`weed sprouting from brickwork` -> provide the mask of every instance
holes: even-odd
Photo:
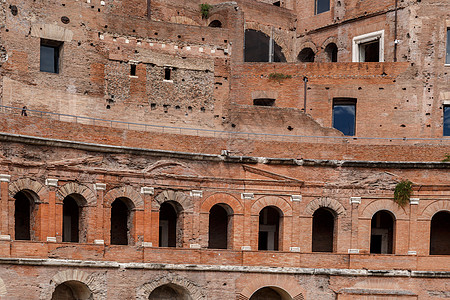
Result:
[[[450,162],[450,154],[445,154],[444,159],[443,158],[442,162]]]
[[[413,183],[411,181],[407,180],[403,180],[398,183],[397,184],[394,191],[394,202],[395,202],[401,207],[405,207],[409,202],[412,191],[412,187]]]
[[[209,16],[210,8],[211,10],[212,6],[206,3],[202,3],[204,4],[200,4],[201,14],[203,19],[207,19]]]

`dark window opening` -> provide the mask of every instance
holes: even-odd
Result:
[[[253,100],[253,105],[258,106],[274,106],[275,102],[275,99],[267,98],[258,98]]]
[[[63,42],[55,41],[51,40],[41,39],[40,50],[40,71],[43,72],[55,73],[59,73],[60,54]]]
[[[315,13],[316,15],[330,10],[330,0],[316,0],[315,3]]]
[[[298,56],[298,61],[303,62],[314,62],[315,56],[314,51],[310,48],[305,48],[303,49],[302,49]]]
[[[164,68],[164,80],[171,80],[171,68]]]
[[[249,29],[245,31],[245,38],[244,61],[247,62],[286,62],[286,58],[282,52],[282,48],[271,38],[265,34],[259,31]]]
[[[228,249],[228,240],[229,230],[230,218],[229,214],[226,209],[219,204],[215,204],[210,210],[209,217],[209,231],[208,248],[217,249]]]
[[[64,299],[65,300],[88,299],[92,299],[92,293],[88,287],[83,283],[79,281],[71,280],[70,281],[66,281],[62,283],[57,286],[52,294],[52,300],[60,300]]]
[[[69,196],[64,199],[63,204],[63,242],[79,242],[79,215],[80,209],[77,203],[72,197]]]
[[[277,1],[272,4],[275,6],[281,7],[279,6],[281,6],[281,2],[279,1]]]
[[[447,36],[446,53],[446,58],[445,62],[446,64],[450,64],[450,28],[447,28]]]
[[[120,245],[127,245],[128,243],[129,228],[128,224],[130,213],[129,209],[126,203],[122,199],[118,198],[112,203],[111,210],[111,244]]]
[[[360,62],[379,62],[380,60],[380,42],[378,38],[377,40],[366,43],[359,44],[359,48]]]
[[[136,66],[135,64],[131,64],[130,67],[130,76],[136,76]]]
[[[173,284],[167,284],[160,286],[153,290],[150,295],[149,298],[151,300],[182,300],[191,299],[188,292],[183,288],[180,286]]]
[[[279,242],[280,234],[279,236],[280,218],[280,214],[276,208],[271,206],[268,206],[261,210],[259,217],[259,231],[258,250],[268,250],[277,251],[279,248]]]
[[[347,98],[341,99],[336,97],[333,101],[333,116],[332,114],[333,122],[333,128],[337,129],[347,136],[355,136],[356,110],[356,99],[351,98]]]
[[[440,211],[434,215],[431,221],[430,236],[430,255],[450,255],[450,212],[446,211]]]
[[[393,217],[390,212],[386,211],[379,211],[372,217],[371,226],[371,234],[370,249],[370,253],[383,254],[393,254],[394,248],[394,226],[395,222]]]
[[[211,27],[220,28],[222,27],[222,23],[218,20],[212,20],[214,21],[210,22],[208,26]]]
[[[249,300],[285,300],[292,299],[290,295],[287,292],[280,288],[276,287],[263,287],[255,292],[250,298]],[[298,299],[303,299],[303,297],[302,297]]]
[[[337,46],[335,43],[331,43],[326,46],[325,51],[327,55],[328,59],[328,61],[333,62],[337,62],[337,58],[338,50]]]
[[[160,206],[159,219],[159,247],[177,247],[177,225],[178,217],[177,210],[171,202],[165,202]]]
[[[32,204],[33,202],[25,192],[21,191],[15,195],[15,213],[14,217],[15,225],[15,240],[31,240],[31,216]]]
[[[325,208],[320,208],[316,210],[313,216],[312,241],[312,252],[333,252],[334,240],[334,224],[335,220],[334,216],[332,212]]]
[[[443,109],[444,110],[443,115],[444,113],[443,120],[443,135],[446,136],[450,136],[450,105],[445,105]]]

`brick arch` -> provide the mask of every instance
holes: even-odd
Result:
[[[422,212],[419,217],[419,219],[423,220],[427,220],[431,221],[432,217],[438,212],[442,211],[446,211],[450,212],[450,201],[446,200],[438,200],[428,205]]]
[[[0,277],[0,297],[2,296],[6,296],[7,292],[6,285],[5,286],[4,282]]]
[[[325,49],[328,44],[332,43],[336,44],[337,47],[338,45],[338,41],[337,37],[333,36],[331,36],[327,38],[322,44],[321,48]]]
[[[307,42],[303,42],[298,49],[299,49],[299,50],[296,57],[298,57],[298,55],[303,49],[307,48],[311,48],[316,55],[318,51],[316,45],[311,41],[305,41]]]
[[[106,280],[105,276],[101,276],[97,273],[89,274],[83,271],[74,269],[68,269],[70,270],[61,271],[54,275],[51,280],[49,285],[41,291],[40,299],[44,300],[51,299],[53,293],[57,286],[65,282],[72,281],[76,281],[80,282],[84,284],[88,287],[92,294],[94,300],[102,300],[106,299]]]
[[[248,276],[242,278],[245,282],[240,283],[236,283],[238,292],[236,300],[247,300],[257,291],[262,288],[267,287],[275,287],[281,289],[287,293],[294,300],[304,300],[305,291],[297,282],[290,279],[284,276],[274,274],[266,275],[254,275],[250,277],[257,277],[255,278],[251,278],[246,274]]]
[[[241,203],[237,198],[230,194],[226,193],[217,193],[210,196],[202,203],[200,211],[205,213],[209,213],[210,210],[215,204],[224,203],[230,206],[234,213],[235,214],[243,214],[243,208]]]
[[[315,199],[308,203],[305,209],[305,214],[309,216],[312,216],[317,209],[322,208],[328,208],[334,211],[335,213],[338,217],[345,216],[346,214],[346,210],[342,204],[336,200],[328,197],[323,197]]]
[[[133,204],[135,209],[143,209],[144,202],[140,194],[134,190],[135,189],[130,186],[125,186],[121,187],[118,187],[110,190],[105,194],[104,199],[104,205],[109,208],[114,201],[114,200],[121,197],[130,199]]]
[[[165,190],[157,195],[155,198],[155,201],[153,201],[153,208],[160,210],[159,209],[161,205],[161,204],[167,201],[173,201],[179,203],[185,211],[192,211],[193,209],[193,203],[191,197],[188,197],[185,193],[178,191],[169,190]]]
[[[150,282],[144,284],[137,289],[136,299],[141,300],[145,300],[149,299],[151,292],[157,288],[166,284],[173,284],[181,287],[187,291],[193,300],[206,300],[207,298],[203,292],[203,288],[197,284],[183,277],[173,274],[169,274],[157,278]]]
[[[259,31],[263,33],[269,37],[271,36],[271,27],[262,25],[258,23],[252,22],[246,22],[245,25],[245,30],[249,29]],[[281,48],[281,50],[287,61],[287,59],[291,56],[288,55],[289,53],[287,44],[285,42],[275,30],[274,32],[273,39]]]
[[[11,182],[9,185],[9,194],[12,199],[18,192],[19,192],[23,190],[29,190],[34,192],[38,197],[38,199],[33,199],[38,203],[42,202],[41,199],[43,199],[48,190],[46,186],[35,180],[33,180],[29,178],[22,178]]]
[[[268,206],[274,206],[281,210],[283,217],[290,216],[292,216],[292,208],[290,204],[284,199],[280,197],[272,196],[264,196],[260,198],[252,205],[251,210],[251,215],[255,215],[253,216],[259,215],[260,211],[264,208]]]
[[[361,218],[370,219],[372,218],[375,213],[379,211],[384,210],[391,212],[394,216],[396,220],[401,219],[408,219],[408,217],[407,213],[392,200],[386,200],[376,200],[371,203],[364,208],[360,215]]]
[[[76,183],[77,182],[69,182],[59,188],[57,192],[57,200],[61,203],[63,202],[66,197],[72,194],[78,194],[82,196],[86,201],[88,206],[95,206],[96,204],[97,198],[95,194],[91,189],[84,185]]]

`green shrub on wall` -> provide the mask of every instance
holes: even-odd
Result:
[[[394,191],[394,202],[396,202],[399,206],[404,207],[409,204],[410,199],[412,192],[412,187],[413,183],[411,181],[407,180],[403,180],[398,183],[397,184]]]
[[[201,13],[202,17],[203,18],[205,19],[209,17],[209,13],[211,8],[212,8],[212,6],[206,3],[202,3],[204,4],[200,4]]]

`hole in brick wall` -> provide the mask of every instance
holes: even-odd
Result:
[[[110,109],[111,108],[110,105],[106,105],[106,109]]]
[[[184,82],[186,80],[184,78],[180,81]]]
[[[234,128],[237,126],[235,124],[231,124],[231,127]]]
[[[329,90],[329,87],[325,87],[325,90]]]
[[[156,103],[151,103],[150,108],[151,106],[151,110],[155,110],[156,108]]]
[[[337,1],[337,7],[341,7],[341,1]]]
[[[181,37],[181,35],[176,36],[180,39]]]
[[[402,90],[406,90],[406,88],[402,88]]]
[[[78,42],[78,46],[81,46],[81,42]]]
[[[333,252],[334,238],[334,228],[335,218],[333,214],[329,209],[325,208],[320,208],[314,212],[313,217],[312,242],[312,252]]]
[[[108,28],[108,25],[105,25],[104,28]]]
[[[188,112],[192,112],[192,107],[190,106],[188,106]]]
[[[281,6],[281,2],[279,1],[273,2],[273,5],[276,6],[280,7]]]
[[[202,37],[202,41],[205,41],[205,39],[206,38]]]
[[[276,207],[272,206],[267,206],[260,211],[259,218],[259,225],[258,246],[258,250],[269,250],[276,251],[278,250],[280,235],[279,236],[280,228],[280,213]]]
[[[158,34],[158,32],[155,32],[154,35],[157,36]]]
[[[163,105],[164,113],[167,113],[170,105],[165,104]]]
[[[98,10],[99,13],[101,11],[99,7]]]
[[[384,88],[382,87],[380,87],[379,90],[384,90]]]
[[[133,29],[132,32],[135,33],[136,31],[137,30]]]
[[[394,107],[394,109],[397,109],[397,107]]]
[[[399,126],[401,127],[405,127],[407,126],[403,124],[401,125]]]
[[[205,108],[203,107],[201,107],[200,110],[201,112],[205,112]]]
[[[66,16],[62,16],[61,18],[61,22],[64,24],[66,24],[70,23],[70,19]]]
[[[60,4],[64,7],[65,7],[65,4],[64,3]]]
[[[95,8],[95,6],[91,6],[91,8]]]
[[[287,128],[289,131],[292,131],[294,128],[289,125]]]
[[[15,16],[18,14],[18,10],[17,6],[13,5],[12,5],[9,7],[12,15]]]
[[[228,41],[229,40],[224,40],[224,43],[227,43]]]
[[[140,52],[137,50],[134,51],[136,54]]]
[[[175,107],[176,110],[179,110],[180,108],[179,104],[178,106],[177,104]]]
[[[253,105],[258,106],[274,106],[275,102],[275,99],[271,98],[258,98],[253,100]]]

